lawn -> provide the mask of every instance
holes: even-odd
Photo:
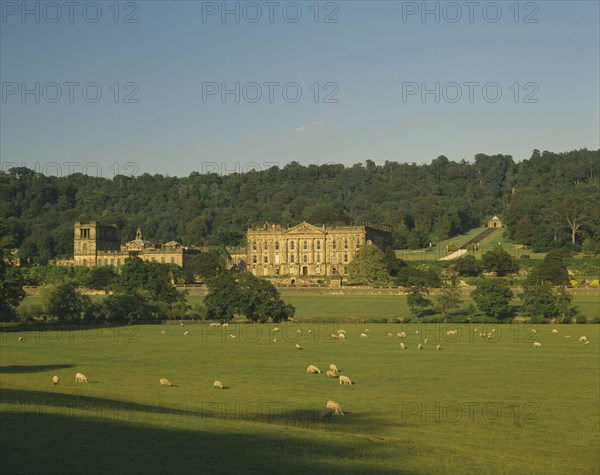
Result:
[[[72,330],[1,334],[0,389],[0,472],[5,473],[219,473],[599,473],[600,343],[599,325],[558,325],[559,334],[551,334],[552,325],[487,325],[334,324],[314,322],[280,325],[280,332],[273,332],[273,325],[231,325],[228,329],[210,328],[205,324],[131,326],[93,330]],[[322,374],[306,375],[306,365],[314,364],[325,370],[333,362],[357,384],[344,386]],[[347,414],[328,420],[319,420],[321,410],[329,399],[339,402]],[[330,337],[340,326],[349,332],[345,342]],[[402,351],[396,335],[400,331],[407,331],[406,350]],[[89,384],[74,383],[77,371],[87,374]],[[221,391],[211,388],[214,380],[222,380],[227,389]],[[159,386],[161,376],[172,380],[174,387]],[[592,343],[587,347],[577,340],[584,333]],[[50,381],[55,373],[62,378],[56,387]],[[458,329],[455,337],[446,336],[447,329]],[[534,350],[532,341],[541,341],[544,347]],[[427,337],[424,351],[415,349]],[[490,339],[478,336],[482,331],[491,335]]]

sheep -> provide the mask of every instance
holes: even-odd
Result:
[[[230,336],[231,339],[236,339],[236,335],[232,334]]]
[[[542,347],[542,344],[541,343],[536,341],[536,343],[535,341],[533,345],[535,349],[540,348]]]
[[[165,330],[162,330],[161,333],[161,335],[166,335],[167,334]]]
[[[361,338],[366,338],[368,337],[366,333],[361,333]]]
[[[335,372],[336,373],[340,372],[339,371],[336,365],[334,364],[330,364],[329,368],[330,370]]]
[[[184,334],[184,336],[189,336],[190,332],[189,331],[185,331]]]
[[[326,372],[326,376],[329,378],[335,378],[337,377],[337,373],[331,370],[329,370]]]
[[[407,348],[405,344],[403,343],[405,342],[401,342],[400,345],[401,350],[405,350]]]
[[[339,333],[338,335],[338,339],[340,340],[344,340],[346,337],[345,333]]]
[[[343,375],[339,377],[339,380],[340,384],[347,385],[352,385],[353,383],[348,376],[343,376]]]
[[[446,333],[447,336],[453,336],[457,335],[458,330],[448,330]]]
[[[571,335],[565,335],[564,339],[565,338],[567,339],[571,338]]]
[[[369,329],[365,329],[364,332],[367,333],[371,330]]]
[[[331,408],[329,407],[325,407],[322,412],[320,416],[320,418],[332,417],[335,411]]]
[[[477,333],[478,331],[478,330],[476,327],[474,330],[474,333]]]
[[[309,329],[308,332],[310,335],[312,333],[312,329]]]
[[[344,415],[344,413],[339,403],[331,400],[327,402],[326,407],[327,408],[331,409],[335,415]]]
[[[394,335],[392,333],[388,332],[387,335],[388,337],[392,337]]]
[[[276,328],[273,328],[272,332],[278,332],[280,331],[279,327],[274,327]]]
[[[216,389],[224,389],[223,383],[222,382],[217,380],[218,381],[214,381],[213,386]]]
[[[184,326],[184,322],[182,320],[180,323],[180,326]]]
[[[160,380],[159,381],[161,386],[168,386],[170,387],[174,385],[167,379],[165,378],[160,378]]]
[[[424,344],[427,344],[428,343],[428,339],[426,337],[424,340]]]
[[[58,375],[54,375],[52,378],[52,381],[54,385],[57,385],[58,384],[60,379]]]
[[[403,330],[402,332],[398,332],[397,335],[398,337],[402,339],[406,339],[406,337],[407,337],[405,332]]]
[[[83,382],[88,383],[87,377],[82,373],[77,372],[75,376],[76,380],[76,382],[83,383]]]
[[[422,350],[423,349],[423,345],[419,343],[417,346],[418,351],[419,350]]]
[[[333,333],[330,335],[332,339],[337,339],[339,338],[338,334],[334,333]]]
[[[275,337],[273,340],[274,343],[278,341],[277,340]]]
[[[223,325],[222,323],[222,328],[228,328],[229,324],[228,323],[224,323]]]
[[[436,351],[439,351],[443,349],[441,345],[438,344],[436,347]]]
[[[18,337],[18,341],[21,342],[25,341],[24,340],[24,338],[25,337],[22,336]]]
[[[584,343],[585,346],[588,346],[590,343],[589,339],[588,341],[587,339]]]
[[[585,342],[587,339],[587,337],[585,336],[580,336],[578,340],[580,342]]]
[[[537,334],[537,331],[534,327],[533,329],[532,327],[531,332],[535,334],[536,332]]]
[[[302,348],[300,344],[298,342],[297,344],[296,342],[295,347],[297,350],[302,350]]]
[[[344,334],[344,335],[346,334],[346,330],[342,329],[338,329],[337,332],[339,334]]]
[[[310,374],[320,374],[321,372],[321,370],[317,367],[316,366],[311,364],[307,368],[307,373]]]
[[[301,335],[302,333],[302,332],[299,328],[297,331],[296,329],[296,334]]]
[[[552,329],[552,334],[556,334],[560,332],[556,329]]]

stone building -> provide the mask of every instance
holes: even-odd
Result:
[[[90,267],[95,266],[115,266],[122,265],[131,252],[135,252],[142,260],[170,264],[175,264],[181,267],[185,266],[188,260],[198,253],[198,250],[186,247],[175,241],[171,241],[162,245],[157,245],[143,239],[142,230],[138,228],[135,239],[122,245],[118,238],[116,225],[104,225],[94,221],[89,223],[76,222],[74,226],[74,255],[73,260],[56,262],[65,265],[73,265]]]
[[[495,215],[494,215],[492,219],[488,221],[487,226],[489,228],[499,228],[503,227],[503,224],[501,220]]]
[[[370,242],[376,245],[384,251],[392,244],[391,232],[386,229],[380,229],[366,225],[358,226],[318,227],[305,222],[289,228],[273,224],[266,224],[261,227],[247,229],[247,237],[246,268],[257,276],[277,276],[281,275],[298,276],[331,276],[348,274],[348,265],[360,247]]]

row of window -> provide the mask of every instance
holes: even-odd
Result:
[[[308,263],[308,254],[302,254],[302,263]],[[315,263],[321,263],[320,253],[317,253],[315,257]],[[258,258],[255,254],[252,257],[252,264],[258,264]],[[295,264],[295,255],[291,253],[290,258],[290,264]],[[265,255],[263,258],[263,263],[268,265],[269,261],[269,257]],[[348,263],[348,254],[344,254],[343,259],[344,263]]]
[[[318,265],[316,268],[315,266],[315,274],[321,274],[321,269]],[[308,275],[308,269],[309,268],[305,267],[302,270],[302,274],[307,275]],[[280,275],[280,268],[276,266],[275,271],[275,275]],[[348,274],[348,268],[344,266],[343,270],[343,274]],[[334,266],[332,269],[332,274],[337,274],[337,270]],[[257,271],[253,268],[252,272],[255,276]],[[268,269],[264,269],[265,274],[267,270]]]
[[[99,258],[96,265],[103,266],[101,265],[108,266],[115,266],[115,258]],[[121,258],[116,258],[116,265],[122,265],[122,262]],[[171,256],[170,259],[170,264],[175,264],[175,257]],[[166,263],[166,259],[163,255],[160,260],[161,263],[164,264]],[[87,259],[83,259],[83,266],[87,266]],[[157,257],[152,257],[152,262],[157,262]]]
[[[308,240],[302,240],[302,248],[307,251],[308,248]],[[321,250],[321,240],[315,241],[315,246],[317,250]],[[343,249],[348,249],[349,243],[348,239],[344,239],[343,244]],[[289,246],[290,250],[295,250],[295,241],[289,241]],[[256,251],[258,246],[256,239],[252,243],[252,250]],[[263,241],[263,248],[265,251],[268,250],[268,241]],[[275,240],[275,250],[280,250],[280,242]],[[337,250],[337,241],[333,239],[332,244],[332,248]],[[360,246],[360,238],[357,242],[357,248],[361,247]]]

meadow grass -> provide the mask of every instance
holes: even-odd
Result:
[[[314,322],[279,324],[281,332],[273,332],[273,325],[235,324],[226,329],[209,327],[205,324],[125,326],[92,330],[71,329],[1,334],[0,395],[1,473],[206,473],[526,473],[598,473],[600,404],[599,325],[558,325],[559,334],[551,334],[552,326],[506,325],[331,324]],[[324,371],[333,362],[357,384],[344,386],[322,374],[308,375],[305,366],[314,364]],[[323,421],[318,416],[329,399],[339,402],[347,414]],[[407,331],[407,350],[400,351],[398,331]],[[330,337],[339,327],[348,330],[345,342]],[[73,375],[80,370],[88,376],[89,384],[76,383]],[[211,384],[218,378],[228,389],[215,391]],[[175,387],[160,387],[158,379],[168,377]],[[583,333],[592,341],[588,347],[577,341]],[[427,337],[429,341],[421,352],[415,347]],[[55,373],[62,379],[56,387],[50,381]],[[456,337],[446,336],[447,329],[458,329]],[[533,349],[533,340],[543,342],[542,349]],[[490,339],[478,336],[481,331],[492,334]]]

